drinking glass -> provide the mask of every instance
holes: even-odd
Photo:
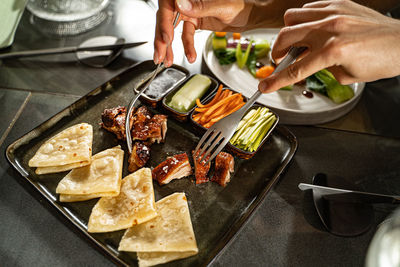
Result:
[[[396,267],[400,266],[400,207],[387,219],[381,223],[373,238],[371,242],[367,253],[365,267]]]
[[[100,24],[107,16],[105,10],[111,0],[29,0],[28,3],[27,8],[32,14],[31,22],[39,29],[44,32],[60,35],[71,35],[81,33],[89,30]]]

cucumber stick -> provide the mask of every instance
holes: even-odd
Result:
[[[277,119],[275,115],[267,108],[263,107],[258,107],[260,108],[250,110],[243,118],[239,124],[237,129],[230,141],[230,143],[241,149],[246,150],[252,152],[256,150]]]
[[[207,91],[211,84],[211,80],[206,75],[196,74],[178,90],[167,104],[167,105],[176,110],[180,112],[187,112],[195,106],[195,102],[197,98],[201,98]]]

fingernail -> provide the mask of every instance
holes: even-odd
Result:
[[[155,64],[158,64],[159,60],[158,53],[156,50],[154,53],[153,60]]]
[[[170,41],[169,37],[168,36],[166,33],[162,33],[163,40],[165,44],[169,45]]]
[[[169,67],[172,65],[172,62],[166,59],[164,59],[164,66],[168,68]]]
[[[180,10],[181,9],[183,11],[190,11],[192,9],[192,5],[190,1],[188,0],[177,0],[176,2]]]
[[[188,61],[191,63],[193,63],[195,60],[196,59],[192,56],[187,56]]]

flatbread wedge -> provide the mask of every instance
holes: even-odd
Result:
[[[119,250],[137,252],[140,266],[149,266],[187,257],[197,254],[198,250],[192,225],[186,197],[184,193],[175,193],[156,202],[156,206],[158,215],[153,219],[145,223],[133,226],[126,231],[119,245]]]
[[[148,168],[143,168],[125,177],[122,182],[119,196],[113,197],[102,197],[93,208],[89,219],[88,228],[88,232],[106,232],[115,231],[128,228],[147,221],[153,218],[157,215],[154,196],[151,170]]]
[[[89,200],[94,198],[105,197],[112,197],[117,195],[115,193],[105,192],[101,192],[99,193],[95,193],[84,195],[85,194],[78,195],[64,194],[60,194],[59,197],[60,202],[76,202]]]
[[[73,163],[59,166],[41,167],[37,167],[35,171],[35,173],[40,175],[41,174],[55,173],[62,172],[77,168],[89,165],[90,163],[90,161],[80,161],[82,162]]]
[[[122,173],[124,151],[118,146],[113,148],[107,149],[92,156],[91,164],[83,167],[74,169],[67,174],[59,183],[56,189],[56,193],[61,194],[60,201],[64,202],[81,201],[104,196],[117,196],[120,192]]]
[[[41,146],[33,157],[29,161],[28,165],[31,167],[49,167],[60,166],[82,162],[91,162],[92,149],[93,131],[91,124],[81,123],[70,127],[57,134],[48,140],[43,144]]]
[[[152,266],[159,264],[163,264],[169,262],[180,259],[183,259],[197,254],[199,252],[192,250],[194,251],[178,252],[138,252],[137,254],[139,262],[139,267],[143,267]]]

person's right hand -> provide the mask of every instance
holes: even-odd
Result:
[[[272,51],[272,57],[278,62],[284,57],[291,46],[304,46],[309,49],[299,60],[287,68],[264,79],[259,85],[259,90],[265,93],[273,92],[283,87],[300,81],[320,70],[326,68],[331,71],[337,80],[344,85],[356,82],[366,82],[400,75],[400,20],[393,19],[366,7],[347,0],[330,0],[328,1],[319,1],[307,4],[302,8],[288,10],[285,15],[285,26],[279,33]]]
[[[159,9],[157,12],[157,19],[154,44],[154,62],[157,63],[164,61],[165,65],[170,66],[173,62],[173,53],[170,44],[174,37],[173,21],[177,11],[181,13],[180,20],[184,21],[182,37],[186,57],[190,63],[194,62],[197,56],[194,46],[194,35],[196,29],[202,29],[216,31],[222,31],[241,32],[249,28],[248,20],[253,6],[250,1],[242,0],[176,0],[176,5],[174,0],[159,0]]]

